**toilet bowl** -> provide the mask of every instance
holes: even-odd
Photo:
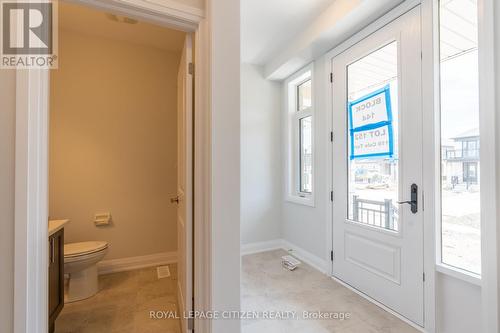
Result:
[[[108,243],[104,241],[87,241],[89,242],[69,243],[64,245],[64,272],[69,275],[69,280],[66,294],[65,295],[65,302],[73,302],[85,299],[95,295],[98,291],[98,280],[97,263],[104,258],[108,248]]]

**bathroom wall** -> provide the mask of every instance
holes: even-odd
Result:
[[[65,235],[65,242],[75,242],[93,240],[105,240],[111,244],[106,259],[113,259],[176,251],[176,207],[168,201],[176,192],[176,147],[177,143],[176,124],[176,82],[180,54],[170,52],[143,45],[108,39],[68,30],[61,30],[59,36],[60,69],[52,71],[51,79],[50,124],[50,170],[49,174],[50,196],[50,218],[70,218]],[[111,212],[113,221],[110,226],[96,227],[93,222],[95,213]]]

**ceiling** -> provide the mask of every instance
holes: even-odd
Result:
[[[397,78],[398,74],[398,68],[397,64],[398,54],[398,48],[397,43],[395,41],[371,53],[348,66],[348,83],[349,99],[354,100],[375,90]]]
[[[478,45],[477,24],[477,0],[442,0],[440,4],[440,56],[442,62],[448,61],[477,50]],[[397,77],[397,46],[393,43],[377,51],[349,66],[349,91],[358,92],[365,90],[370,87],[377,86],[384,84]]]
[[[477,0],[444,0],[440,2],[441,10],[441,22],[440,37],[441,43],[440,47],[441,57],[443,61],[464,53],[476,50],[478,45],[477,16]]]
[[[69,3],[66,1],[59,1],[58,10],[59,29],[65,29],[79,32],[87,34],[149,46],[172,52],[181,52],[183,47],[185,33],[183,32],[143,22],[138,22],[134,24],[129,24],[112,20],[108,16],[105,12],[88,7]],[[123,17],[117,16],[119,21],[123,21]]]
[[[296,36],[310,25],[321,13],[325,9],[332,4],[335,0],[241,0],[241,59],[243,63],[257,64],[262,65],[268,62],[272,57],[278,53]]]

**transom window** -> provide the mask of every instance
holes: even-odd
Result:
[[[309,78],[304,82],[298,85],[297,88],[297,111],[301,111],[309,109],[312,105],[311,90],[311,79]]]

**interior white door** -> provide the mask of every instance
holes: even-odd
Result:
[[[422,149],[421,53],[420,5],[410,11],[332,59],[333,77],[333,127],[334,131],[333,156],[333,246],[334,256],[332,272],[334,276],[416,323],[423,326],[424,288],[423,264]]]
[[[187,35],[179,67],[178,78],[178,101],[177,124],[178,146],[177,153],[178,157],[177,180],[178,184],[177,189],[177,197],[172,200],[178,205],[177,216],[178,252],[178,298],[181,318],[182,333],[191,331],[186,316],[192,311],[193,307],[193,220],[192,194],[193,190],[193,151],[192,147],[193,143],[192,137],[193,133],[193,78],[191,69],[192,63],[192,39],[191,35]]]

